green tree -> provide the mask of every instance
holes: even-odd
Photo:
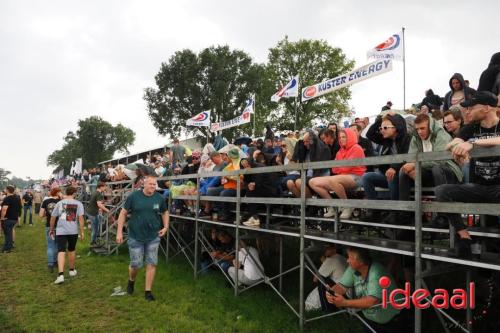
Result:
[[[276,84],[275,90],[281,85],[285,84],[295,75],[300,74],[299,92],[305,87],[342,74],[352,69],[355,61],[348,60],[340,48],[334,48],[325,41],[321,40],[300,40],[296,42],[290,42],[286,36],[284,39],[278,42],[277,46],[269,50],[267,69],[267,78]],[[332,93],[304,102],[298,102],[297,109],[297,129],[311,127],[315,119],[323,122],[336,121],[349,113],[347,102],[350,98],[350,92],[348,88],[343,88]],[[271,113],[270,118],[275,126],[279,129],[294,129],[295,103],[293,98],[281,100]]]
[[[115,152],[123,152],[128,153],[127,148],[135,141],[135,134],[131,129],[127,128],[120,124],[114,126],[96,115],[88,118],[78,121],[78,129],[76,133],[71,131],[64,137],[64,143],[62,148],[55,151],[47,157],[47,164],[57,167],[55,171],[62,169],[69,173],[72,162],[81,156],[84,168],[95,167],[97,163],[105,160],[112,159]]]
[[[3,190],[7,184],[8,184],[9,180],[7,177],[11,172],[6,170],[2,168],[0,168],[0,189],[2,189]]]
[[[176,52],[167,63],[162,63],[160,70],[155,77],[156,88],[146,88],[143,97],[147,104],[148,114],[154,125],[160,134],[174,136],[187,132],[193,135],[207,136],[209,129],[205,127],[186,127],[186,120],[199,113],[208,110],[212,110],[211,121],[222,120],[229,120],[241,114],[246,99],[253,93],[257,93],[263,88],[259,81],[261,75],[265,74],[264,66],[258,64],[254,64],[250,56],[241,50],[232,50],[227,46],[218,46],[204,49],[198,55],[189,49]],[[243,130],[250,135],[252,125],[248,124],[239,128],[224,129],[224,136],[230,139]]]

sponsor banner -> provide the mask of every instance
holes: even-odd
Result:
[[[299,92],[298,89],[299,79],[299,75],[295,75],[288,84],[283,87],[271,97],[271,101],[276,102],[280,102],[278,101],[282,98],[297,97]]]
[[[351,85],[358,82],[368,79],[392,70],[392,60],[379,60],[363,66],[352,71],[332,79],[329,79],[320,83],[306,87],[302,91],[302,101],[306,101],[332,92]]]
[[[204,111],[200,113],[191,118],[186,121],[186,125],[189,126],[203,127],[204,126],[209,127],[210,125],[210,111]]]
[[[250,122],[251,114],[249,111],[244,111],[243,114],[235,118],[228,121],[224,121],[216,123],[212,123],[210,128],[211,132],[215,132],[223,130],[229,128],[237,126],[248,123]]]
[[[403,61],[403,35],[402,31],[393,35],[386,40],[382,43],[367,51],[367,58],[384,59],[399,60]]]

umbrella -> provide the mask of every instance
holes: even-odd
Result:
[[[244,136],[242,137],[240,137],[234,140],[234,144],[237,145],[243,144],[248,146],[252,142],[252,138]]]

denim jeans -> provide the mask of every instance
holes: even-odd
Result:
[[[88,217],[91,221],[91,243],[95,243],[96,242],[98,237],[100,234],[100,215],[93,216],[88,214],[87,215]]]
[[[399,177],[398,173],[395,174],[392,181],[388,182],[385,175],[380,172],[366,172],[361,179],[361,182],[365,192],[366,198],[372,200],[376,200],[378,197],[375,187],[389,188],[390,196],[390,200],[399,200]]]
[[[26,224],[26,219],[27,211],[29,211],[29,224],[33,224],[32,215],[32,206],[23,206],[23,224]]]
[[[49,234],[49,227],[46,227],[46,231],[47,249],[47,255],[48,265],[51,266],[55,266],[55,265],[57,261],[57,246],[55,240],[52,239]]]
[[[4,220],[2,223],[2,227],[5,237],[5,242],[2,250],[5,251],[10,251],[13,247],[13,229],[15,225],[17,222],[17,220]]]
[[[422,186],[437,186],[445,184],[456,184],[458,180],[455,175],[451,168],[446,165],[434,165],[429,168],[422,168]],[[410,178],[407,174],[401,172],[399,175],[399,200],[406,201],[410,200],[411,188],[414,184],[414,180]]]

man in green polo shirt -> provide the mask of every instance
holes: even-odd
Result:
[[[169,216],[166,204],[164,199],[156,190],[157,181],[155,175],[147,175],[144,180],[144,189],[135,191],[129,195],[120,213],[118,220],[118,227],[116,241],[120,245],[123,241],[123,236],[122,229],[128,214],[130,213],[130,217],[128,223],[128,244],[130,257],[129,276],[127,291],[130,295],[134,293],[134,285],[138,270],[146,263],[145,299],[149,301],[155,300],[151,291],[155,274],[157,262],[158,249],[160,242],[160,238],[166,234],[169,224]]]
[[[326,295],[328,302],[338,307],[346,307],[350,308],[361,309],[362,313],[368,324],[372,328],[378,333],[384,333],[401,332],[402,328],[402,323],[398,315],[400,310],[393,308],[389,303],[386,309],[377,304],[381,303],[382,297],[382,288],[379,283],[379,279],[384,276],[388,277],[392,282],[387,289],[389,295],[392,290],[396,288],[396,284],[394,280],[387,269],[379,263],[372,261],[366,249],[354,248],[352,247],[347,250],[348,257],[347,261],[349,266],[344,273],[340,281],[332,288],[334,295],[328,291]],[[344,296],[349,288],[353,288],[354,292],[352,299],[347,299]],[[365,327],[365,332],[373,332],[366,327]]]

